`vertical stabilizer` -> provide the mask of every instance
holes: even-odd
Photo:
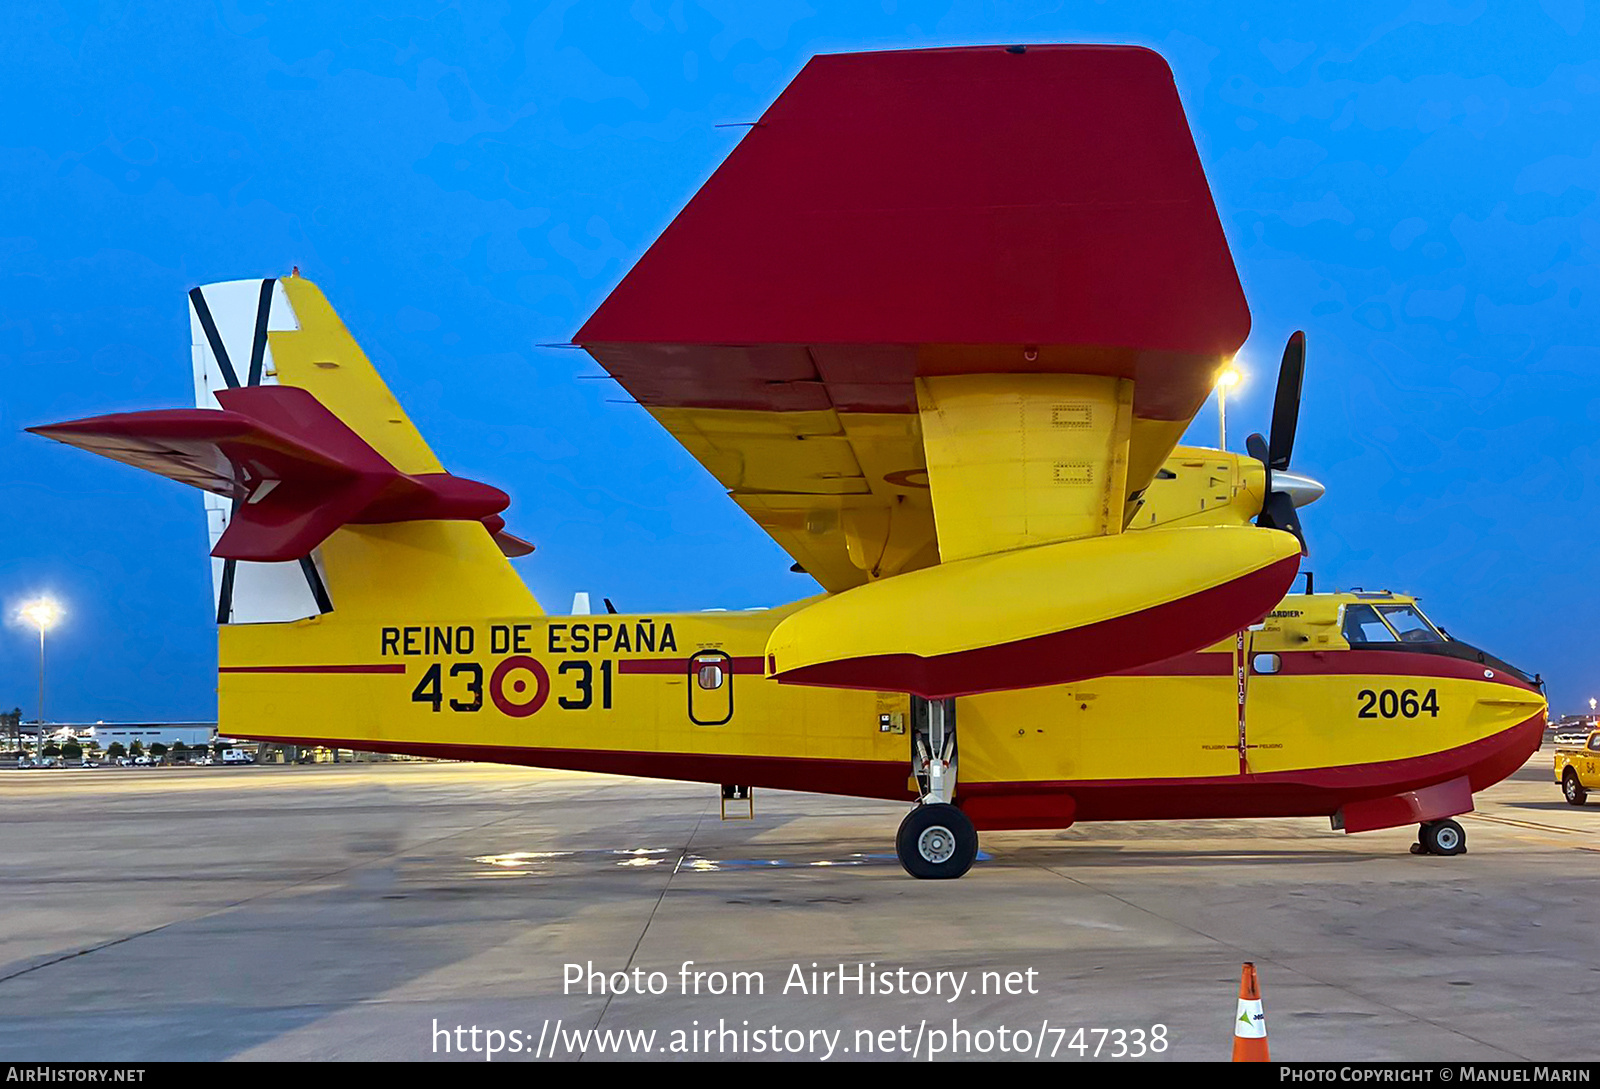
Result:
[[[217,393],[230,389],[279,384],[270,333],[296,333],[300,328],[282,282],[276,279],[249,279],[198,286],[188,294],[196,407],[218,409]],[[261,563],[213,557],[212,568],[216,617],[218,624],[290,621],[315,616],[333,609],[319,552],[289,562]],[[204,495],[210,546],[214,549],[231,522],[235,500],[207,491]]]

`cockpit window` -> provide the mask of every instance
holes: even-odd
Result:
[[[1376,643],[1397,641],[1395,635],[1379,616],[1372,606],[1361,604],[1352,604],[1345,607],[1342,632],[1347,642],[1354,643]]]
[[[1379,606],[1379,610],[1402,642],[1415,643],[1421,642],[1426,643],[1444,642],[1443,638],[1433,626],[1414,606],[1408,605]]]

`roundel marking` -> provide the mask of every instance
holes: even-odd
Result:
[[[926,468],[914,468],[894,472],[887,474],[883,478],[885,482],[898,487],[924,489],[929,489],[928,472]]]
[[[512,656],[501,661],[492,674],[490,684],[490,695],[497,708],[506,715],[518,718],[531,716],[542,708],[549,696],[550,688],[548,673],[538,660],[527,656]],[[508,676],[519,669],[533,675],[534,693],[527,697],[528,681],[520,677],[508,680]]]

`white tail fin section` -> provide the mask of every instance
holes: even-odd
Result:
[[[195,288],[188,294],[196,407],[221,408],[215,394],[225,389],[277,384],[277,373],[268,333],[296,331],[301,328],[284,288],[277,279],[252,279],[216,283]],[[330,611],[333,607],[318,552],[301,560],[274,564],[212,558],[217,623],[291,622]],[[234,501],[207,491],[204,495],[210,545],[214,548],[228,527]]]

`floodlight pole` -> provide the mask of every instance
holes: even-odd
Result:
[[[38,683],[38,756],[42,761],[44,744],[45,714],[45,646],[46,627],[42,622],[39,626],[39,660]]]
[[[1226,433],[1226,383],[1218,383],[1217,390],[1219,421],[1219,449],[1226,451],[1227,446]]]

